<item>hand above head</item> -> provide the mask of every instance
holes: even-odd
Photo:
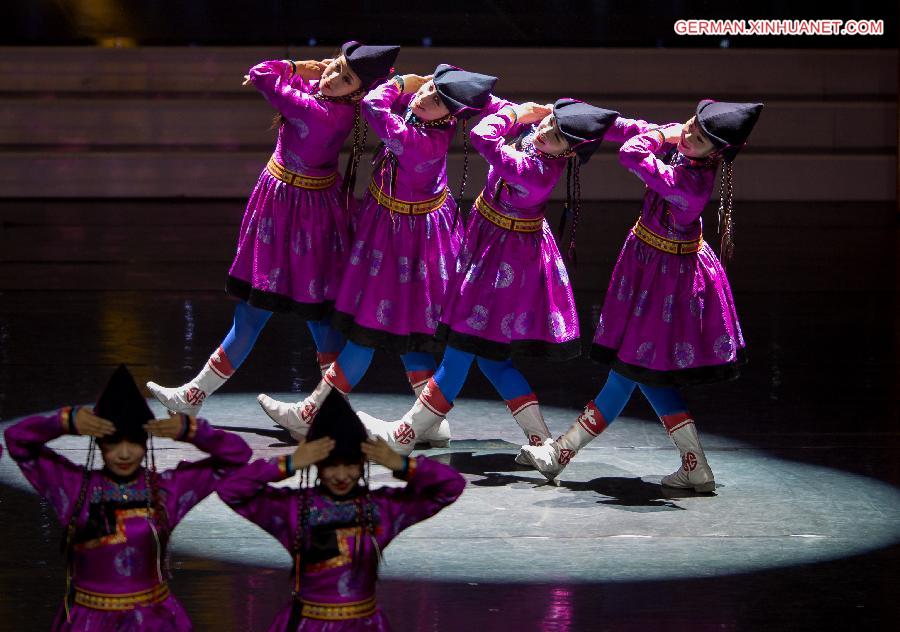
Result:
[[[414,93],[418,91],[420,87],[432,79],[433,75],[423,76],[415,74],[407,74],[401,76],[403,81],[403,93]]]
[[[683,128],[683,125],[675,123],[658,129],[658,130],[663,136],[665,142],[670,144],[677,145],[680,141]]]
[[[295,61],[296,73],[304,79],[307,80],[312,80],[319,79],[328,65],[332,60],[313,60]]]
[[[185,421],[190,422],[191,418],[186,415],[169,411],[170,415],[168,418],[159,419],[155,419],[148,422],[143,426],[146,431],[153,436],[164,437],[172,439],[177,439],[182,436],[185,430]]]
[[[513,107],[516,114],[518,123],[523,124],[529,124],[541,121],[548,115],[552,113],[552,105],[543,105],[532,102],[526,102]]]
[[[403,457],[392,450],[387,442],[382,437],[371,437],[361,444],[362,451],[368,459],[393,471],[399,471],[403,466]]]
[[[100,438],[114,434],[116,431],[114,424],[110,421],[95,415],[92,411],[87,408],[82,407],[77,409],[76,417],[73,423],[78,434],[98,438]]]
[[[335,446],[335,441],[330,437],[321,437],[321,438],[300,443],[292,455],[292,463],[295,470],[303,469],[324,459],[331,453]]]

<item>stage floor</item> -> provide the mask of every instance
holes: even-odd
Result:
[[[678,457],[646,402],[636,395],[618,421],[570,465],[559,488],[545,485],[539,473],[513,465],[520,432],[486,380],[474,368],[450,418],[455,438],[449,448],[426,453],[459,468],[469,483],[460,501],[432,520],[408,530],[387,549],[378,598],[397,630],[471,631],[690,630],[894,630],[900,613],[900,437],[897,395],[896,242],[881,225],[858,231],[839,225],[822,226],[808,239],[866,240],[876,233],[888,240],[883,248],[866,250],[866,268],[823,259],[798,240],[788,255],[745,214],[741,255],[730,271],[751,359],[739,381],[685,391],[719,485],[713,496],[665,494],[658,480],[678,466]],[[192,376],[228,331],[233,305],[216,287],[227,265],[219,251],[230,251],[236,218],[220,219],[221,203],[138,204],[130,221],[106,228],[114,205],[58,202],[48,205],[0,203],[5,258],[0,264],[0,426],[33,412],[94,399],[117,362],[126,361],[139,379],[177,385]],[[264,630],[289,595],[287,554],[270,538],[211,498],[200,505],[173,535],[174,588],[199,630]],[[59,527],[48,508],[26,485],[6,453],[0,463],[0,630],[47,630],[64,591]],[[307,393],[319,378],[310,336],[300,320],[288,316],[272,318],[247,362],[203,410],[212,423],[241,432],[259,457],[291,450],[286,438],[255,405],[256,393]],[[560,365],[525,360],[520,366],[538,393],[553,433],[565,430],[606,379],[606,369],[583,358]],[[399,416],[413,400],[398,357],[380,352],[351,402],[375,415]],[[582,292],[577,295],[586,341],[603,292]],[[161,451],[163,464],[194,455],[192,448],[168,443]],[[84,440],[66,437],[53,444],[75,459],[84,454]],[[618,237],[599,230],[596,246],[614,257]],[[814,216],[819,206],[799,205],[790,212]],[[380,471],[376,483],[392,484],[388,473]]]

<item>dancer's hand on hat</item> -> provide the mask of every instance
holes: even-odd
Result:
[[[527,124],[538,122],[542,120],[548,115],[552,113],[552,106],[543,105],[532,102],[527,102],[513,106],[516,114],[518,123]]]
[[[100,438],[114,434],[116,430],[114,424],[110,421],[97,416],[87,408],[82,407],[77,410],[76,417],[73,423],[78,434],[93,437]]]
[[[369,437],[366,441],[361,444],[362,452],[372,461],[387,468],[392,471],[399,471],[403,466],[403,457],[392,450],[388,443],[382,437]]]
[[[301,443],[296,449],[292,456],[292,461],[295,470],[303,469],[326,458],[335,447],[335,441],[330,437],[322,437],[318,439]]]
[[[416,93],[420,87],[432,79],[433,75],[423,76],[415,74],[407,74],[402,75],[403,83],[403,93]]]
[[[250,75],[246,73],[243,77],[243,80],[242,85],[245,86],[250,84],[251,80]]]
[[[674,123],[658,129],[662,133],[666,143],[677,145],[680,141],[683,128],[681,124]]]
[[[190,417],[177,413],[170,412],[170,417],[162,419],[155,419],[150,421],[143,426],[148,433],[154,436],[163,437],[173,439],[178,439],[185,433],[185,424],[190,422]]]
[[[325,60],[321,61],[315,60],[306,60],[302,61],[295,61],[296,73],[305,80],[313,80],[321,78],[321,77],[327,66],[332,60]]]

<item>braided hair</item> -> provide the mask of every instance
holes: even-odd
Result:
[[[460,184],[459,193],[456,200],[456,209],[454,216],[453,227],[455,228],[459,217],[460,209],[463,205],[463,197],[467,180],[469,147],[468,138],[467,119],[462,119],[462,130],[464,142],[464,158],[463,171]]]
[[[91,437],[89,443],[79,494],[63,536],[61,545],[65,559],[66,577],[66,589],[64,597],[64,604],[67,622],[70,620],[71,608],[74,603],[74,542],[78,519],[85,504],[90,485],[90,481],[93,469],[97,445],[95,439]],[[76,409],[73,408],[70,418],[74,420]]]
[[[343,100],[354,105],[353,138],[352,148],[345,171],[343,183],[346,207],[349,208],[356,182],[359,161],[364,150],[367,138],[368,124],[363,121],[361,114],[361,105],[359,96],[366,92],[361,89],[345,97],[330,98],[329,100]]]
[[[558,239],[562,241],[567,220],[571,214],[572,220],[568,246],[565,255],[565,261],[567,265],[573,266],[577,265],[576,240],[576,234],[581,212],[581,195],[580,172],[581,162],[577,154],[572,153],[567,160],[566,181],[566,200],[558,228]]]
[[[733,179],[733,161],[726,158],[722,160],[722,171],[720,187],[720,202],[718,212],[718,232],[720,236],[720,248],[719,252],[720,260],[724,268],[733,257],[734,251],[734,234],[733,201],[734,186]]]
[[[168,513],[162,500],[160,492],[159,477],[155,459],[155,453],[153,439],[153,435],[149,435],[149,448],[145,457],[147,462],[145,466],[145,480],[147,488],[147,498],[148,522],[157,545],[157,575],[160,582],[171,576],[168,544],[171,532]]]

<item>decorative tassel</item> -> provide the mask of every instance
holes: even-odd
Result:
[[[344,188],[346,208],[349,208],[355,187],[359,161],[365,145],[367,135],[368,125],[362,121],[360,104],[358,101],[354,106],[353,141],[351,152],[346,168],[344,178]]]
[[[574,208],[569,243],[566,256],[566,263],[573,267],[577,265],[576,240],[576,236],[581,210],[580,166],[580,158],[573,157],[573,188]]]
[[[724,269],[733,257],[734,251],[734,234],[733,201],[734,186],[733,181],[733,161],[723,159],[722,174],[720,188],[720,203],[718,213],[718,232],[720,240],[719,258]]]

